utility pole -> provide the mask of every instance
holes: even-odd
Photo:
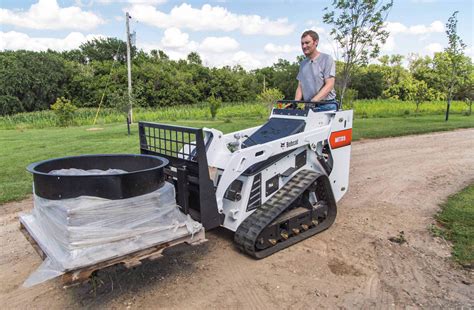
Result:
[[[128,83],[128,88],[129,106],[127,120],[127,124],[130,135],[130,130],[129,125],[133,122],[132,101],[132,92],[131,71],[131,46],[130,37],[129,20],[131,17],[127,11],[126,14],[126,22],[127,48],[127,61]]]

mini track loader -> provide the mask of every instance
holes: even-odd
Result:
[[[353,110],[316,112],[316,108],[321,103],[294,101],[280,101],[272,111],[269,119],[264,125],[227,134],[215,129],[200,129],[145,122],[139,122],[140,149],[142,154],[156,155],[169,159],[169,164],[164,170],[167,181],[174,183],[177,201],[183,212],[202,224],[206,230],[221,226],[235,232],[234,242],[243,251],[254,258],[263,258],[326,229],[332,225],[337,214],[336,204],[347,191],[348,186],[352,131]]]
[[[228,134],[212,129],[200,129],[145,122],[139,122],[140,149],[142,154],[103,154],[72,156],[46,160],[31,164],[27,169],[33,174],[34,192],[34,207],[32,213],[20,215],[20,229],[44,260],[40,267],[24,282],[27,287],[61,275],[64,284],[69,285],[87,280],[94,272],[119,263],[132,268],[145,259],[156,259],[164,249],[181,243],[198,244],[205,241],[205,231],[220,226],[235,232],[234,241],[240,249],[254,258],[263,258],[330,227],[337,215],[336,203],[347,192],[352,132],[352,110],[316,112],[319,103],[288,101],[280,101],[273,110],[267,122],[260,126]]]

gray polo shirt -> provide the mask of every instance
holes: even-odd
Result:
[[[335,77],[335,63],[331,56],[321,52],[320,55],[313,61],[308,58],[304,59],[300,64],[299,72],[296,79],[301,83],[303,95],[303,99],[306,101],[310,101],[321,89],[325,83],[325,79],[332,77]],[[332,100],[336,98],[336,94],[334,89],[332,89],[328,96],[322,100]]]

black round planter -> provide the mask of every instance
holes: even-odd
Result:
[[[164,173],[163,168],[169,164],[168,159],[156,156],[129,154],[101,154],[99,155],[89,155],[66,157],[46,160],[30,164],[26,169],[33,174],[35,194],[46,199],[57,200],[85,196],[94,196],[109,199],[121,199],[133,197],[149,193],[156,190],[162,186],[164,181]],[[87,170],[94,169],[106,170],[111,169],[120,169],[128,173],[98,175],[99,174],[77,175],[48,174],[52,171],[72,168]]]

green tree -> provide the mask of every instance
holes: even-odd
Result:
[[[431,94],[430,90],[427,85],[426,83],[427,82],[414,80],[413,83],[413,99],[416,105],[415,115],[417,115],[419,111],[419,107],[422,103],[431,99]]]
[[[384,75],[382,71],[378,65],[370,65],[368,66],[359,68],[358,70],[354,70],[351,84],[351,88],[357,91],[357,98],[362,99],[372,99],[381,97],[384,89]],[[335,92],[338,94],[341,92]]]
[[[24,111],[28,112],[46,109],[59,97],[65,95],[66,86],[71,78],[70,74],[67,70],[62,56],[58,53],[50,51],[44,52],[35,52],[34,51],[8,51],[0,53],[0,96],[7,96],[16,97],[20,101]]]
[[[211,88],[210,93],[215,95],[217,97],[221,98],[223,102],[231,102],[244,101],[247,97],[247,92],[244,86],[243,81],[239,77],[244,73],[234,70],[229,67],[224,67],[222,68],[213,68],[211,71],[211,77],[210,84]]]
[[[265,105],[271,110],[273,106],[273,104],[279,100],[281,100],[284,98],[284,94],[278,89],[274,88],[269,88],[261,92],[257,97],[257,100],[264,104]]]
[[[348,0],[333,0],[331,10],[326,6],[323,18],[324,23],[332,26],[331,34],[342,50],[342,57],[344,61],[342,72],[342,76],[337,77],[341,82],[341,106],[343,102],[345,92],[349,84],[352,72],[354,68],[357,64],[364,64],[368,63],[369,59],[377,57],[380,50],[380,44],[385,42],[389,34],[385,29],[383,25],[393,4],[393,0],[391,0],[384,4],[382,0],[362,0],[358,1]]]
[[[459,86],[458,90],[455,95],[455,98],[459,100],[464,100],[468,99],[473,102],[474,98],[474,72],[471,60],[470,59],[466,57],[468,61],[470,64],[466,71],[470,72],[465,77],[462,84]]]
[[[429,57],[425,58],[411,57],[410,62],[410,70],[408,70],[402,66],[403,55],[393,55],[379,58],[381,63],[378,67],[383,75],[382,79],[384,84],[383,88],[382,97],[396,99],[405,101],[410,100],[414,100],[416,93],[418,81],[424,81],[429,95],[426,100],[438,100],[442,97],[442,93],[433,88],[432,85],[437,85],[437,79],[434,78],[435,74],[432,67],[432,62]]]
[[[57,99],[55,103],[51,106],[51,108],[55,113],[58,119],[58,122],[59,126],[64,126],[64,127],[72,124],[74,119],[74,114],[77,109],[77,107],[73,105],[71,101],[63,97]]]
[[[20,100],[16,97],[8,95],[0,95],[0,115],[4,116],[5,115],[10,115],[22,112],[24,112],[24,109]]]
[[[437,90],[442,93],[446,83],[442,75],[440,73],[442,72],[436,72],[436,67],[434,60],[430,56],[420,57],[415,56],[410,59],[409,64],[409,70],[413,77],[417,80],[426,82],[428,87]]]
[[[299,62],[291,62],[280,58],[277,62],[270,67],[261,68],[254,71],[256,78],[255,93],[257,94],[263,91],[267,88],[277,88],[284,94],[284,98],[293,100],[298,83],[296,79],[299,68]]]
[[[189,64],[203,65],[202,64],[202,60],[200,56],[197,52],[192,52],[187,55],[187,60]]]
[[[438,82],[436,86],[439,91],[443,93],[443,98],[447,100],[447,95],[452,84],[453,83],[452,95],[452,99],[464,100],[465,96],[464,93],[471,83],[472,86],[473,66],[471,58],[463,55],[459,57],[456,65],[458,74],[452,77],[452,66],[451,59],[447,52],[440,52],[434,54],[433,61],[433,68],[435,79]],[[454,80],[452,83],[451,80]]]
[[[401,78],[398,83],[391,84],[388,88],[383,91],[382,96],[384,98],[388,98],[405,101],[412,100],[414,92],[415,92],[414,81],[411,75],[407,73],[402,80]]]
[[[433,92],[434,95],[433,100],[443,100],[447,99],[446,93],[448,93],[450,84],[448,81],[454,78],[451,75],[451,64],[449,56],[446,52],[440,52],[435,54],[432,58],[428,56],[422,57],[415,57],[410,60],[409,68],[411,73],[416,80],[422,80],[426,82],[428,86]],[[453,88],[452,99],[463,100],[469,97],[470,90],[473,88],[474,75],[471,57],[461,56],[457,64],[458,70],[461,74],[454,76],[456,86]]]
[[[457,16],[458,11],[455,11],[449,19],[446,25],[446,33],[448,38],[449,46],[445,50],[448,56],[450,65],[450,77],[447,95],[447,101],[446,116],[445,120],[448,121],[449,115],[449,111],[453,94],[454,89],[457,83],[457,76],[464,74],[459,69],[459,64],[463,56],[463,51],[466,46],[461,39],[457,33]]]
[[[81,52],[82,56],[81,62],[86,63],[93,61],[98,61],[115,60],[125,64],[126,60],[126,42],[116,38],[107,37],[109,38],[98,38],[94,39],[82,44],[79,48]],[[133,58],[137,51],[136,47],[132,46],[131,49],[131,55]]]
[[[273,86],[270,84],[272,83],[274,71],[272,67],[265,67],[258,69],[254,70],[254,72],[257,84],[258,92],[256,93],[263,91],[268,88]]]
[[[66,61],[65,65],[71,77],[66,86],[66,93],[72,98],[74,98],[76,104],[80,107],[90,107],[97,106],[101,97],[101,91],[105,86],[100,85],[99,81],[100,73],[102,71],[96,69],[96,65],[92,64],[87,65],[80,62],[70,61]]]
[[[83,55],[81,50],[77,49],[72,49],[74,50],[64,51],[61,54],[64,59],[70,61],[81,63],[85,62],[85,60],[84,55]]]
[[[299,69],[299,65],[296,61],[292,63],[286,60],[280,59],[272,66],[274,70],[273,78],[272,82],[272,86],[280,90],[284,94],[284,98],[291,100],[295,97],[295,91],[298,85],[298,81],[296,79]]]
[[[150,51],[151,57],[155,59],[168,60],[169,60],[169,57],[164,51],[160,50],[156,50],[154,49]]]
[[[465,102],[468,107],[468,111],[467,111],[466,115],[469,116],[472,114],[472,108],[473,100],[470,98],[465,98],[464,102]]]

